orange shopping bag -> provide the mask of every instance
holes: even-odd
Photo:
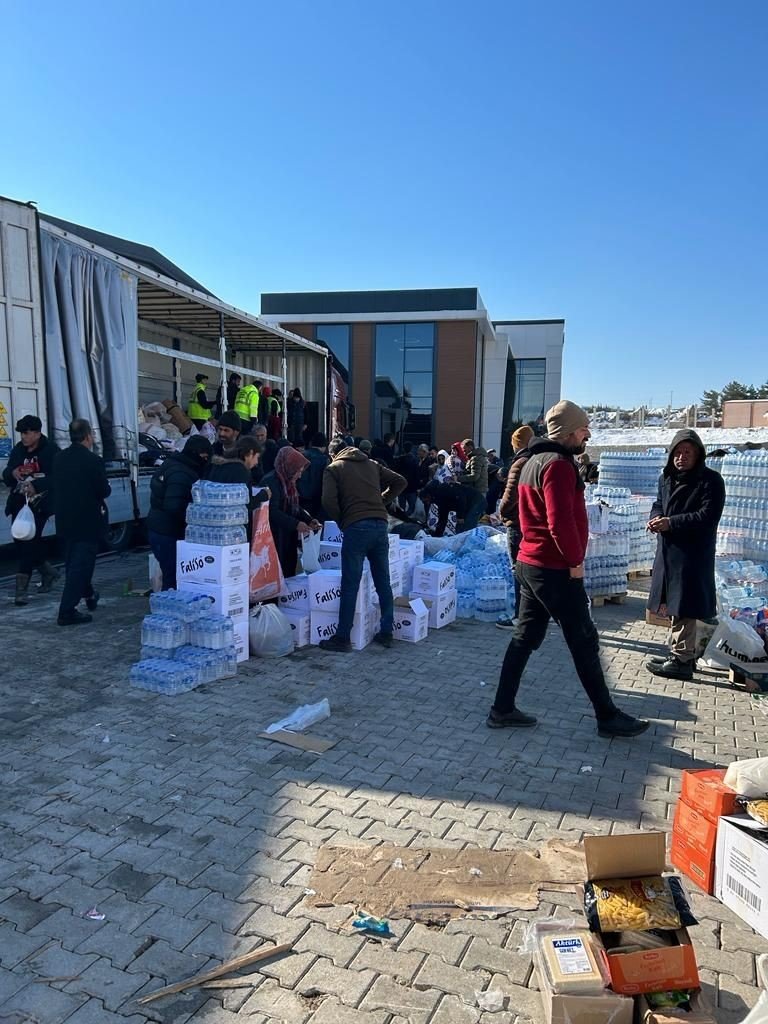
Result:
[[[261,601],[280,595],[286,591],[283,575],[269,524],[269,504],[264,502],[261,507],[253,512],[253,529],[250,553],[250,601]]]

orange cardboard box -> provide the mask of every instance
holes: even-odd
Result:
[[[671,863],[683,874],[709,895],[714,895],[715,883],[715,851],[710,855],[704,854],[686,842],[677,832],[673,832],[670,856]]]
[[[686,771],[682,773],[681,799],[690,807],[716,824],[719,817],[738,813],[737,794],[724,784],[725,769],[708,769],[697,771]]]
[[[682,989],[698,989],[700,985],[695,954],[688,932],[683,928],[674,932],[675,944],[661,949],[624,953],[605,951],[604,959],[609,972],[613,991],[625,995],[635,995],[649,992]],[[585,837],[584,844],[588,880],[631,878],[660,875],[666,868],[666,845],[664,833],[648,833]]]
[[[716,848],[717,830],[717,822],[712,821],[681,799],[677,805],[673,827],[673,835],[685,842],[704,857],[714,857]]]

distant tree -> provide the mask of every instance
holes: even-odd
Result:
[[[714,389],[705,391],[699,403],[700,408],[709,412],[714,410],[716,414],[720,414],[722,409],[722,393]]]
[[[747,400],[756,398],[756,388],[751,385],[745,385],[737,381],[731,381],[722,389],[722,401],[739,400]]]

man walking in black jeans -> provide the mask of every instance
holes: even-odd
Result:
[[[583,581],[588,529],[583,485],[574,457],[583,451],[590,434],[586,412],[571,402],[561,400],[546,415],[547,438],[533,440],[528,447],[530,455],[523,468],[518,485],[518,505],[523,538],[518,552],[517,579],[521,597],[519,617],[503,662],[498,689],[486,723],[492,728],[534,726],[537,720],[516,708],[517,691],[529,657],[543,643],[550,618],[560,625],[581,682],[594,708],[600,737],[631,737],[646,731],[649,723],[620,711],[613,702],[600,664],[598,635],[591,617]]]
[[[92,577],[99,545],[105,530],[104,502],[111,492],[103,460],[92,451],[94,441],[90,424],[85,419],[75,419],[69,424],[71,446],[56,456],[53,468],[54,503],[57,535],[65,541],[66,576],[57,621],[60,626],[72,625],[92,622],[92,616],[78,611],[77,606],[84,597],[89,612],[95,610],[100,596],[92,587]]]

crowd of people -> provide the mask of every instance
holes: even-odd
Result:
[[[184,537],[193,484],[201,478],[248,485],[252,511],[268,503],[270,527],[284,577],[296,576],[302,541],[330,518],[342,528],[340,616],[336,634],[319,645],[328,652],[348,652],[357,596],[366,559],[379,600],[382,621],[374,640],[387,648],[392,642],[393,610],[387,535],[391,516],[437,535],[473,529],[486,512],[499,510],[516,579],[515,611],[495,624],[512,632],[487,722],[490,728],[531,727],[537,720],[517,707],[517,695],[528,659],[543,643],[550,619],[559,624],[602,737],[635,737],[650,724],[619,709],[606,683],[599,655],[599,641],[583,582],[589,529],[584,494],[590,463],[583,458],[590,435],[587,413],[572,402],[561,401],[547,412],[543,438],[524,425],[510,435],[512,454],[506,465],[470,438],[452,443],[450,450],[405,443],[399,449],[392,433],[373,441],[345,436],[329,441],[321,432],[306,438],[301,393],[292,391],[287,416],[294,440],[270,430],[277,413],[269,388],[245,385],[234,374],[228,383],[235,409],[219,414],[214,444],[202,435],[190,436],[182,450],[169,455],[152,476],[147,524],[150,545],[161,567],[164,589],[176,586],[176,543]],[[60,574],[46,558],[42,534],[49,517],[55,513],[57,534],[65,543],[65,580],[58,616],[60,626],[90,622],[100,597],[91,584],[97,551],[107,525],[105,501],[111,490],[102,460],[93,452],[94,434],[88,421],[76,419],[69,426],[71,446],[62,452],[43,432],[40,418],[26,415],[15,426],[21,437],[2,475],[10,490],[5,512],[14,520],[29,508],[35,527],[20,544],[15,604],[26,605],[31,577],[38,570],[41,592],[49,592]],[[714,557],[716,533],[725,498],[722,477],[705,465],[706,451],[693,430],[675,436],[647,527],[659,538],[649,603],[651,610],[672,616],[670,654],[647,662],[650,673],[670,679],[691,680],[695,666],[696,621],[715,615]],[[208,411],[204,378],[196,382],[192,411]]]

